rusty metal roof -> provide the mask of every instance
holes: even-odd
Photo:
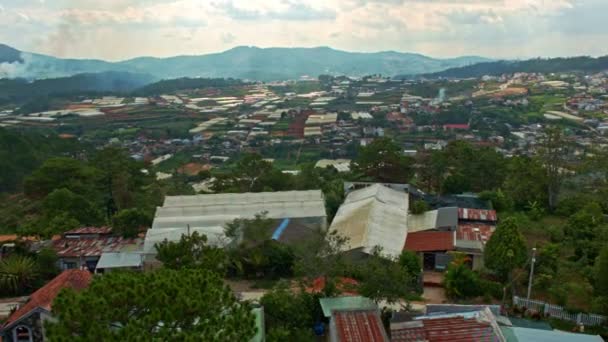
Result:
[[[469,223],[467,224],[459,224],[456,235],[456,240],[479,241],[485,244],[490,238],[496,228],[494,225]]]
[[[77,239],[71,238],[64,238],[53,242],[53,248],[57,253],[58,257],[75,257],[98,256],[105,252],[111,252],[132,251],[141,249],[143,246],[143,240],[140,238],[128,238],[109,236],[100,236],[102,237]]]
[[[461,220],[480,221],[484,221],[497,222],[497,215],[495,210],[478,209],[466,208],[458,208],[458,218]]]
[[[419,342],[423,341],[434,342],[446,341],[453,342],[467,342],[471,341],[484,342],[488,342],[501,341],[501,337],[496,333],[491,323],[478,320],[477,318],[467,318],[459,316],[457,317],[449,317],[425,319],[391,325],[391,340],[397,342]]]
[[[71,230],[64,233],[64,237],[66,235],[88,235],[97,234],[102,235],[109,234],[112,232],[112,228],[107,226],[103,226],[101,227],[82,227]]]

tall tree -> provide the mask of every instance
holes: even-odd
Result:
[[[569,143],[565,138],[561,129],[556,127],[552,127],[545,130],[543,139],[540,142],[538,153],[544,167],[547,181],[548,207],[552,210],[556,208],[559,195],[567,164],[567,159],[569,156]]]
[[[79,292],[68,289],[63,290],[55,300],[52,309],[55,320],[46,322],[45,326],[48,339],[54,341],[107,341],[111,340],[126,341],[138,340],[143,341],[161,340],[216,341],[248,341],[256,332],[254,317],[248,304],[238,302],[231,291],[217,274],[203,269],[173,270],[163,268],[157,271],[141,273],[129,272],[114,272],[94,279],[90,287]]]
[[[207,245],[207,237],[196,232],[189,235],[182,235],[179,242],[168,241],[166,240],[155,245],[157,252],[156,258],[163,263],[165,267],[172,269],[204,269],[223,274],[227,263],[226,254],[222,248]]]
[[[514,269],[523,266],[527,259],[527,253],[525,240],[519,229],[517,220],[512,217],[502,220],[486,245],[484,253],[484,258],[485,266],[492,270],[504,280],[507,280]]]
[[[361,281],[358,289],[360,294],[377,302],[384,300],[389,303],[395,303],[402,299],[406,299],[413,292],[411,276],[403,266],[396,262],[382,256],[380,251],[378,250],[360,265]]]
[[[413,162],[410,158],[403,155],[400,147],[394,141],[389,138],[380,138],[375,140],[367,146],[360,148],[357,158],[352,163],[351,167],[354,173],[358,173],[375,181],[383,182],[402,183],[407,183],[412,176]]]
[[[136,208],[126,209],[120,211],[114,216],[112,220],[113,224],[113,232],[129,238],[136,237],[142,227],[149,227],[152,223],[152,218],[143,211],[143,210]]]

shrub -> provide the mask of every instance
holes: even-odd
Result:
[[[410,212],[415,215],[421,214],[429,210],[430,208],[428,204],[425,201],[421,200],[415,200],[410,206]]]

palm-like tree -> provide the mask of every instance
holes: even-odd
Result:
[[[0,261],[0,288],[8,289],[9,292],[14,293],[21,292],[27,288],[30,288],[38,273],[36,265],[33,259],[23,256],[12,256]]]

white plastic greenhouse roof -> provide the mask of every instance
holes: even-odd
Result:
[[[337,231],[340,235],[348,238],[347,250],[362,248],[365,253],[371,253],[376,246],[382,247],[382,254],[393,257],[399,256],[402,252],[407,233],[407,227],[409,194],[394,190],[379,184],[375,184],[368,187],[351,192],[347,197],[344,203],[339,209],[329,229]]]
[[[164,207],[204,206],[215,205],[230,205],[260,203],[285,203],[308,202],[323,202],[323,196],[321,190],[308,190],[306,191],[289,191],[271,192],[249,193],[236,193],[214,194],[183,196],[166,196],[163,208]]]
[[[324,199],[321,190],[311,190],[307,191],[296,191],[229,194],[220,194],[185,196],[170,196],[166,197],[164,206],[157,209],[155,217],[177,217],[216,216],[234,216],[229,221],[237,217],[250,218],[261,212],[267,212],[267,218],[287,218],[326,217]]]
[[[207,235],[207,244],[215,246],[221,246],[230,240],[225,236],[223,226],[194,227],[190,226],[189,230],[187,227],[179,228],[153,229],[149,229],[146,233],[144,243],[143,252],[147,254],[157,254],[154,245],[163,241],[166,240],[175,242],[180,240],[183,235],[191,234],[197,232],[202,235]]]

